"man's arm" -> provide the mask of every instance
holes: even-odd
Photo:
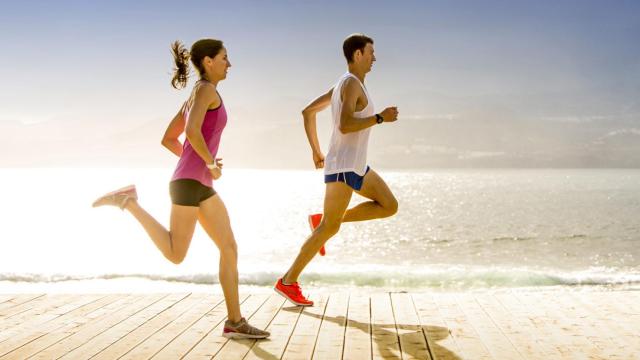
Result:
[[[362,88],[355,79],[350,78],[346,80],[343,86],[343,90],[342,99],[343,97],[342,108],[340,118],[340,131],[343,133],[347,133],[359,131],[368,128],[377,124],[377,116],[373,116],[362,118],[357,118],[353,116],[356,111],[356,106],[358,98],[365,95]],[[389,107],[384,109],[380,114],[385,122],[391,122],[397,120],[398,111],[396,107]]]
[[[317,135],[316,118],[317,113],[325,109],[330,105],[333,89],[333,88],[327,92],[314,100],[303,109],[302,113],[304,121],[304,125],[307,138],[312,149],[313,159],[316,169],[324,167],[324,156],[321,151]]]

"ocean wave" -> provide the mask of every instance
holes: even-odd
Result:
[[[418,271],[379,270],[331,272],[310,272],[302,274],[301,281],[308,285],[317,286],[342,286],[419,289],[424,288],[455,289],[471,289],[513,287],[576,286],[640,285],[640,271],[621,271],[604,268],[598,268],[579,271],[537,270],[517,268],[501,268],[442,267]],[[208,285],[218,283],[217,274],[203,273],[184,275],[138,274],[108,274],[90,275],[11,273],[2,273],[0,277],[0,281],[36,283],[54,283],[72,281],[101,280],[133,278],[141,278],[146,280]],[[239,281],[241,285],[271,286],[281,274],[272,272],[254,272],[240,275]]]

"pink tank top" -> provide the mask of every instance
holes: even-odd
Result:
[[[183,151],[171,180],[184,179],[191,179],[196,180],[205,186],[212,187],[213,181],[209,170],[204,161],[196,152],[192,147],[188,139],[185,139],[183,146]],[[227,122],[227,115],[222,99],[220,106],[215,109],[207,110],[201,129],[205,141],[211,154],[215,159],[218,149],[222,132]],[[188,111],[184,116],[188,118]]]

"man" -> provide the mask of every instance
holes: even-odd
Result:
[[[373,40],[362,34],[353,34],[346,38],[343,44],[343,51],[347,61],[348,72],[341,77],[333,88],[310,103],[303,111],[305,129],[312,151],[315,168],[324,168],[326,188],[323,214],[310,215],[309,220],[313,232],[303,245],[296,259],[287,272],[275,285],[275,290],[294,304],[304,306],[312,306],[313,302],[305,298],[297,282],[299,275],[319,250],[324,255],[324,243],[337,233],[342,222],[362,221],[393,216],[397,211],[398,203],[388,186],[377,173],[368,167],[366,157],[370,128],[386,122],[393,122],[397,120],[398,112],[396,107],[388,107],[380,113],[375,113],[372,101],[364,85],[365,76],[370,70],[375,61]],[[334,126],[327,157],[323,155],[318,142],[316,127],[316,114],[331,105]],[[350,209],[346,209],[354,192],[371,200]]]

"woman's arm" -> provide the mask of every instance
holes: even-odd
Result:
[[[196,87],[193,104],[190,109],[188,117],[186,120],[186,127],[185,134],[191,145],[197,154],[204,160],[205,164],[213,164],[214,160],[205,141],[201,130],[205,115],[208,108],[211,104],[220,103],[220,100],[214,86],[207,83]]]
[[[161,144],[177,156],[180,157],[184,148],[178,139],[183,132],[185,128],[185,123],[184,113],[186,109],[187,101],[182,106],[179,111],[174,117],[169,124],[162,139]]]

